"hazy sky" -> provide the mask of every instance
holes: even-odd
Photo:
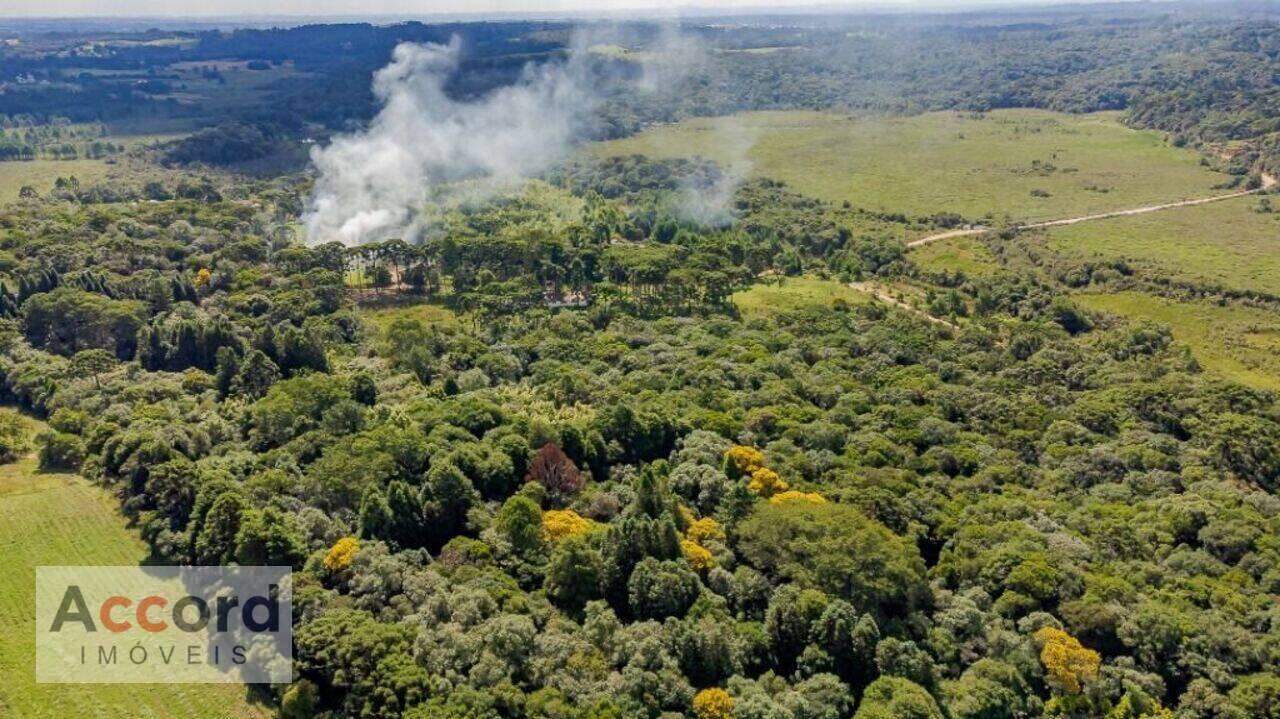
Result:
[[[0,17],[92,17],[115,16],[138,17],[227,17],[251,15],[284,16],[401,16],[453,13],[468,14],[505,13],[569,14],[596,11],[623,11],[645,9],[677,9],[693,7],[703,11],[716,8],[777,7],[931,7],[1015,4],[1017,0],[782,0],[0,0]]]

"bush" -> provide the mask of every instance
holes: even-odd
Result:
[[[42,470],[49,471],[78,471],[84,460],[86,451],[84,443],[78,436],[68,433],[55,431],[43,433],[40,438],[41,444],[39,452],[39,465]]]
[[[66,408],[60,408],[51,415],[48,421],[49,426],[58,433],[82,434],[88,423],[88,416],[83,412]]]
[[[7,463],[15,461],[31,449],[31,433],[26,420],[14,410],[0,410],[0,463]]]

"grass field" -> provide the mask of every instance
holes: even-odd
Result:
[[[1000,270],[999,262],[987,249],[979,239],[972,237],[957,237],[941,242],[937,242],[921,246],[911,251],[910,258],[922,268],[931,271],[940,272],[944,271],[961,272],[971,276],[979,276]]]
[[[0,162],[0,203],[10,202],[18,199],[20,189],[25,185],[30,185],[43,195],[51,190],[57,178],[74,176],[83,184],[91,184],[106,179],[113,166],[100,159],[54,160],[42,160]]]
[[[693,120],[654,129],[630,138],[597,144],[592,151],[601,156],[637,153],[658,157],[699,155],[729,164],[747,158],[755,174],[782,180],[801,193],[834,202],[848,201],[859,207],[924,216],[953,211],[971,219],[1008,216],[1020,220],[1047,220],[1210,195],[1226,177],[1200,166],[1197,153],[1167,145],[1159,133],[1131,130],[1121,125],[1115,113],[1071,115],[1035,110],[1005,110],[979,115],[942,112],[910,117],[854,117],[816,112],[764,112]]]
[[[1216,203],[1172,209],[1145,215],[1117,218],[1047,229],[1049,246],[1056,252],[1084,258],[1126,259],[1136,266],[1155,270],[1162,274],[1231,288],[1280,294],[1280,213],[1263,214],[1253,211],[1260,201],[1254,198],[1241,198]]]
[[[98,183],[112,177],[121,176],[128,172],[128,160],[117,158],[113,163],[103,159],[97,159],[9,161],[0,162],[0,205],[17,200],[21,187],[28,184],[42,194],[50,192],[58,177],[69,178],[75,176],[83,186]],[[129,148],[141,145],[173,139],[181,135],[171,133],[153,134],[114,135],[102,139],[110,142],[122,144]]]
[[[379,306],[365,306],[360,308],[360,315],[370,323],[379,337],[384,335],[393,322],[400,319],[415,319],[424,325],[437,324],[456,324],[459,320],[452,310],[436,302],[408,302]],[[396,297],[388,294],[389,299]]]
[[[245,687],[237,685],[110,685],[42,685],[34,682],[34,568],[41,565],[136,565],[147,558],[147,549],[134,530],[127,527],[112,496],[76,475],[38,473],[33,456],[8,465],[0,465],[0,548],[8,563],[0,582],[0,690],[0,716],[15,719],[61,719],[65,717],[99,717],[105,719],[234,719],[270,716],[269,712],[245,701]]]
[[[1196,359],[1207,370],[1241,383],[1270,390],[1280,390],[1280,314],[1260,309],[1236,305],[1221,306],[1209,303],[1172,301],[1138,292],[1122,292],[1110,294],[1078,294],[1075,299],[1085,307],[1135,319],[1148,319],[1170,326],[1176,340],[1188,345]]]
[[[870,297],[836,280],[827,280],[811,277],[781,277],[781,284],[757,284],[746,290],[734,294],[731,299],[745,317],[750,318],[799,309],[803,307],[816,305],[829,307],[834,300],[842,299],[851,304],[870,302]]]

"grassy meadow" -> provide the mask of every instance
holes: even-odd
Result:
[[[18,200],[21,188],[25,185],[30,185],[42,194],[51,190],[58,177],[68,178],[74,176],[83,184],[90,184],[106,180],[114,166],[101,159],[52,160],[46,158],[28,161],[10,161],[0,162],[0,204]]]
[[[458,323],[458,317],[452,310],[437,302],[416,301],[418,302],[399,302],[382,305],[362,306],[359,313],[371,326],[378,337],[384,337],[387,331],[394,322],[401,319],[417,320],[424,325],[439,324],[449,325]]]
[[[1235,289],[1280,294],[1280,213],[1260,213],[1253,210],[1260,204],[1257,198],[1241,198],[1210,204],[1176,208],[1144,215],[1115,218],[1047,229],[1048,244],[1055,252],[1084,259],[1126,259],[1132,264],[1154,270],[1164,275]]]
[[[1008,217],[1028,221],[1053,219],[1211,195],[1226,176],[1201,166],[1196,152],[1170,147],[1159,133],[1125,128],[1114,113],[1072,115],[1035,110],[1003,110],[980,115],[938,112],[911,117],[856,117],[820,112],[761,112],[691,120],[654,129],[630,138],[596,144],[591,151],[602,156],[637,153],[655,157],[702,156],[730,165],[749,164],[754,174],[785,181],[798,192],[833,202],[848,201],[858,207],[923,216],[952,211],[971,219]]]
[[[922,268],[936,272],[962,272],[970,276],[978,276],[995,272],[1000,269],[999,261],[993,256],[980,239],[972,236],[963,236],[921,246],[911,251],[911,259]]]
[[[1262,309],[1238,305],[1220,305],[1204,302],[1174,301],[1139,292],[1121,292],[1108,294],[1079,294],[1074,299],[1085,307],[1133,319],[1145,319],[1169,325],[1176,340],[1189,346],[1193,355],[1206,370],[1243,384],[1280,391],[1280,314]]]
[[[814,305],[829,307],[836,299],[842,299],[850,304],[870,302],[870,296],[857,291],[838,281],[809,277],[783,277],[772,283],[755,285],[748,289],[734,294],[731,299],[745,318],[764,316],[773,313],[791,311]]]
[[[108,493],[76,475],[39,472],[34,456],[0,467],[0,548],[9,561],[0,583],[0,705],[0,716],[16,719],[60,719],[64,717],[97,717],[117,719],[244,719],[269,716],[269,712],[246,701],[246,687],[238,685],[157,684],[153,685],[107,684],[62,685],[36,684],[34,677],[34,595],[35,567],[42,565],[137,565],[149,556],[144,543],[120,515],[116,501]]]
[[[99,183],[115,177],[121,177],[132,171],[129,159],[119,156],[108,158],[63,160],[41,159],[26,161],[0,161],[0,205],[17,200],[21,189],[25,185],[30,185],[42,194],[52,191],[56,179],[75,177],[83,185]],[[182,135],[171,133],[148,133],[144,134],[112,135],[101,139],[130,148],[175,139]]]

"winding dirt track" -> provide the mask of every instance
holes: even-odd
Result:
[[[852,282],[847,285],[853,289],[871,295],[880,301],[916,315],[928,321],[953,330],[959,330],[960,326],[945,319],[932,316],[923,310],[898,299],[885,288],[874,282]]]
[[[1034,229],[1075,224],[1089,221],[1144,214],[1174,208],[1211,203],[1265,192],[1277,184],[1277,178],[1264,173],[1262,177],[1262,186],[1258,188],[1221,195],[1129,209],[1048,221],[1018,225],[1019,229]],[[907,247],[912,248],[955,237],[979,235],[992,229],[985,226],[978,226],[970,228],[948,231],[920,238],[907,242]]]
[[[1032,229],[1074,224],[1082,222],[1149,213],[1173,208],[1211,203],[1264,192],[1277,185],[1277,178],[1264,173],[1262,177],[1262,186],[1256,189],[1236,192],[1222,195],[1163,204],[1021,225],[1020,229]],[[874,282],[852,282],[847,286],[870,295],[881,301],[949,329],[958,330],[959,326],[951,322],[931,315],[922,309],[898,299],[885,288]],[[917,239],[907,243],[907,247],[911,248],[956,237],[979,235],[988,231],[991,227],[980,226],[964,229],[951,230]]]

